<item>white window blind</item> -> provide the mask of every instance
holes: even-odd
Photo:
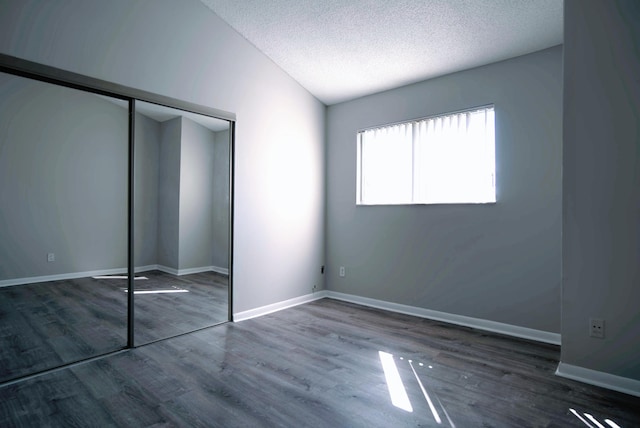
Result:
[[[495,182],[495,123],[493,106],[490,106],[360,131],[357,143],[357,204],[364,205],[395,204],[491,203],[496,201]]]

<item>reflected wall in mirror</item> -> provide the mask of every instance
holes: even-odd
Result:
[[[134,305],[135,345],[142,344],[229,321],[229,190],[230,174],[229,167],[230,127],[227,121],[144,102],[137,101],[135,118],[134,255],[136,270]]]
[[[0,73],[0,382],[116,350],[126,346],[126,273],[127,259],[128,111],[117,105],[124,101],[106,99],[90,93],[12,75]]]

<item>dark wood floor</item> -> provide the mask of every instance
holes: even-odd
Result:
[[[403,427],[407,426],[506,427],[597,427],[596,423],[584,424],[578,416],[589,422],[587,414],[608,428],[607,418],[623,427],[640,426],[640,399],[554,376],[560,347],[507,337],[325,299],[251,320],[229,323],[144,346],[0,388],[0,426],[177,427]],[[379,352],[390,354],[412,407],[412,412],[393,406]]]
[[[0,288],[0,382],[16,378],[65,364],[124,348],[127,343],[127,308],[126,279],[105,279],[81,278],[69,280],[20,285]],[[159,271],[151,271],[139,275],[148,279],[134,281],[137,290],[185,289],[188,293],[154,294],[135,294],[135,344],[142,344],[223,322],[228,319],[228,277],[211,272],[180,276],[175,276]]]
[[[189,293],[151,294],[135,294],[135,344],[142,344],[180,334],[224,322],[229,319],[228,294],[228,277],[212,272],[205,272],[187,275],[177,276],[157,271],[142,273],[148,280],[136,281],[136,291],[175,289],[186,289]]]

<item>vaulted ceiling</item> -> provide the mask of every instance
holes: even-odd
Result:
[[[446,74],[487,64],[551,47],[563,43],[563,0],[200,0],[325,104],[329,105]]]

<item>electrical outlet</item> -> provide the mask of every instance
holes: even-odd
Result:
[[[339,276],[341,277],[345,277],[346,275],[346,271],[344,266],[340,266],[339,271]]]
[[[317,286],[315,285],[313,285],[312,289],[312,293],[315,293],[317,290]]]
[[[55,254],[53,253],[48,253],[47,256],[47,261],[50,262],[55,262]]]
[[[589,336],[596,338],[605,338],[605,323],[604,319],[590,318],[589,321]]]

